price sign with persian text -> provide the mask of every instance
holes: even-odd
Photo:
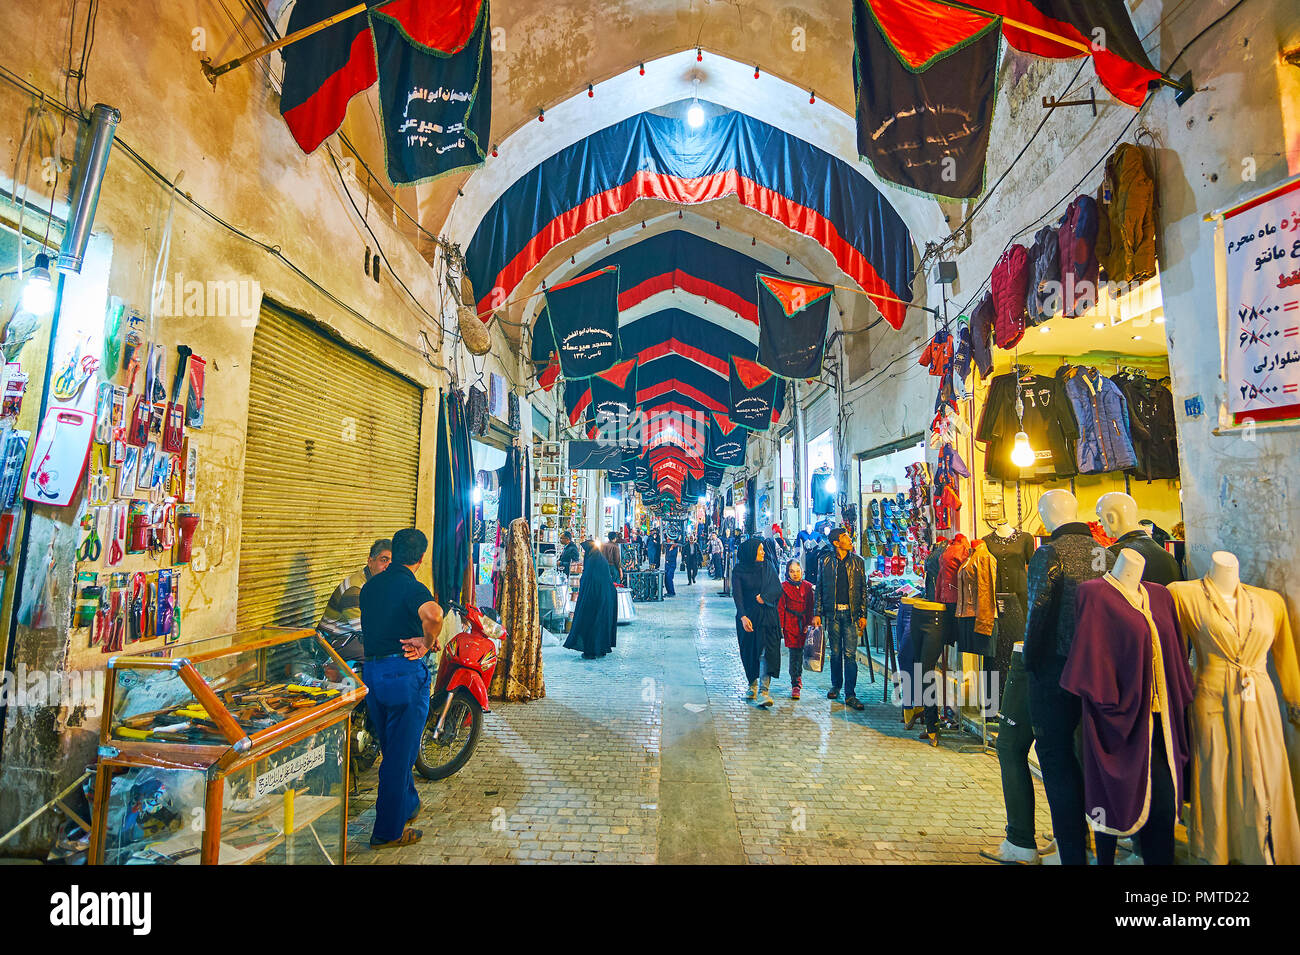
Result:
[[[1229,411],[1239,420],[1248,417],[1278,418],[1300,416],[1300,178],[1274,189],[1224,214],[1223,226],[1227,268],[1227,322],[1226,363]]]

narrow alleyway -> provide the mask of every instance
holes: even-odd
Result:
[[[637,604],[638,621],[619,630],[619,647],[604,660],[588,661],[559,647],[545,648],[547,699],[529,704],[498,704],[486,718],[484,734],[471,764],[447,782],[417,782],[424,803],[421,844],[377,853],[368,848],[377,775],[373,769],[359,779],[360,795],[352,800],[351,863],[598,862],[653,863],[822,862],[829,863],[980,862],[979,849],[998,845],[1005,823],[996,758],[959,750],[970,739],[952,740],[936,750],[922,744],[898,722],[898,709],[882,703],[881,674],[871,684],[863,668],[858,693],[868,707],[859,713],[826,699],[827,674],[806,674],[802,701],[791,701],[787,673],[773,687],[776,706],[767,712],[745,703],[730,600],[719,596],[720,584],[705,577],[662,604]],[[1038,821],[1041,835],[1050,828],[1040,786]]]

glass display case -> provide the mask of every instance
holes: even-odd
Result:
[[[264,628],[215,637],[166,650],[176,658],[149,653],[117,655],[109,659],[96,780],[90,861],[96,864],[341,864],[345,863],[349,758],[349,716],[366,691],[361,681],[314,630]]]

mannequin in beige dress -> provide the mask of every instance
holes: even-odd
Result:
[[[1268,670],[1270,652],[1285,699],[1284,706],[1291,722],[1300,726],[1300,670],[1285,603],[1278,593],[1240,583],[1237,557],[1222,551],[1213,553],[1211,571],[1202,579],[1170,584],[1182,631],[1194,649],[1196,683],[1191,714],[1192,761],[1188,829],[1191,854],[1213,864],[1300,864],[1300,824],[1279,703]]]

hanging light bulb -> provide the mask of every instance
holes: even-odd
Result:
[[[1021,468],[1029,467],[1034,463],[1035,453],[1029,441],[1027,433],[1023,430],[1016,433],[1011,454],[1012,463]]]
[[[482,491],[480,487],[475,486],[472,491],[472,500],[474,504],[478,504],[482,502]]]
[[[687,119],[688,125],[692,128],[700,128],[704,122],[704,111],[696,100],[689,108],[687,114]]]
[[[825,489],[827,493],[834,494],[838,492],[838,483],[833,475],[827,478],[825,485]]]
[[[28,272],[22,294],[22,304],[23,310],[35,315],[43,315],[52,308],[54,301],[54,292],[51,278],[49,256],[44,253],[37,253],[32,270]]]

